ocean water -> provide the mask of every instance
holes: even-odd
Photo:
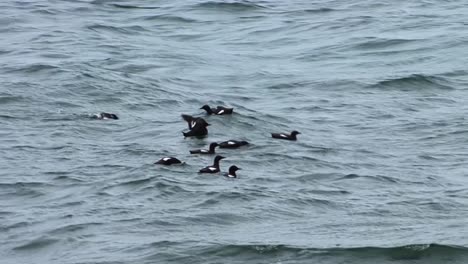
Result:
[[[132,0],[9,0],[0,2],[0,264],[58,263],[62,264],[191,263],[313,263],[324,264],[409,263],[413,264],[468,263],[468,73],[468,2],[459,0],[445,1],[423,0],[408,1],[332,0],[312,1]],[[235,150],[216,149],[227,158],[220,163],[223,173],[232,164],[242,168],[237,179],[196,173],[200,168],[212,164],[213,156],[189,155],[189,150],[230,139],[248,140],[251,145]],[[203,116],[211,125],[206,139],[182,138],[187,127],[180,114]],[[206,116],[199,108],[204,104],[234,106],[233,116]],[[295,142],[271,139],[269,132],[302,131]],[[157,166],[152,163],[163,156],[174,156],[186,162],[180,166]],[[116,113],[120,120],[93,120],[89,115],[103,111]]]

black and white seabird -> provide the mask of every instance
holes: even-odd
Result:
[[[182,164],[182,162],[178,159],[174,157],[164,157],[154,163],[154,164],[169,165],[178,164]]]
[[[101,113],[96,114],[92,115],[92,118],[103,120],[111,119],[116,120],[118,120],[119,119],[117,115],[112,113],[101,112]]]
[[[273,133],[271,134],[273,138],[288,140],[297,140],[296,134],[302,134],[299,132],[294,130],[294,131],[291,132],[291,134],[281,133]]]
[[[204,149],[190,150],[190,153],[193,154],[215,154],[215,149],[218,145],[218,143],[214,142],[209,145],[209,149]]]
[[[224,174],[225,177],[232,178],[237,178],[236,172],[237,170],[241,170],[241,168],[236,167],[238,166],[233,165],[229,167],[229,172]]]
[[[200,108],[200,109],[204,109],[206,111],[208,115],[213,115],[211,114],[218,115],[225,115],[232,114],[233,112],[233,108],[229,108],[221,106],[217,106],[216,108],[211,108],[210,106],[206,105],[205,105]]]
[[[181,114],[182,117],[188,124],[190,131],[186,132],[182,132],[185,137],[192,137],[190,136],[201,137],[206,136],[208,133],[207,126],[211,125],[209,124],[202,118],[193,117],[189,115]]]
[[[220,148],[237,148],[246,145],[250,144],[246,141],[228,140],[229,141],[220,142],[219,145]]]
[[[220,160],[225,158],[225,157],[218,155],[214,158],[214,164],[210,166],[205,167],[199,170],[199,173],[218,173],[220,171],[220,167],[219,164]]]

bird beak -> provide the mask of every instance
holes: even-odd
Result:
[[[208,124],[207,122],[206,126],[210,126],[212,124]]]

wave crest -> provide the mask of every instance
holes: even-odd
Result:
[[[413,74],[408,76],[398,77],[381,81],[371,86],[371,88],[386,88],[386,89],[390,88],[406,90],[420,90],[432,88],[433,89],[437,89],[452,90],[454,89],[446,79],[441,77],[429,75]]]
[[[212,9],[220,11],[248,11],[262,9],[266,8],[265,6],[247,1],[231,2],[227,2],[207,1],[209,2],[205,2],[197,4],[196,7],[204,9]]]

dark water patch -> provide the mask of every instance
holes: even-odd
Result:
[[[64,69],[58,66],[53,66],[55,65],[36,63],[38,64],[27,65],[13,68],[8,71],[10,73],[22,73],[26,74],[39,73],[47,72],[56,74],[62,72],[66,72]]]
[[[129,222],[127,223],[137,222],[141,222],[146,219],[142,218],[143,217],[130,217],[132,218],[120,219],[116,221],[119,222],[126,223]]]
[[[127,181],[117,184],[119,185],[123,185],[121,186],[128,185],[133,186],[144,185],[151,182],[154,178],[155,177],[151,177],[147,178],[139,179]]]
[[[88,25],[86,28],[90,30],[97,31],[95,32],[105,31],[118,34],[131,35],[139,34],[142,32],[148,31],[148,30],[141,26],[133,25],[135,26],[116,26],[100,24],[91,24],[93,25]]]
[[[200,202],[199,206],[207,206],[219,203],[220,202],[236,203],[240,203],[244,202],[251,201],[257,198],[255,192],[243,192],[227,191],[224,191],[220,192],[207,192],[206,195],[207,196],[211,198],[204,200],[201,204]]]
[[[155,184],[153,188],[159,192],[162,197],[166,197],[176,195],[181,195],[184,193],[190,193],[190,191],[178,185],[171,184],[162,182],[160,181]]]
[[[358,31],[363,28],[373,24],[377,21],[377,17],[365,15],[361,15],[359,16],[344,16],[344,17],[329,23],[322,23],[318,29],[324,30],[333,31]]]
[[[67,171],[47,171],[43,173],[46,175],[50,175],[57,176],[53,179],[59,181],[67,181],[78,182],[82,182],[82,180],[78,179],[68,176],[71,173]]]
[[[45,58],[60,59],[65,59],[72,58],[72,56],[61,53],[43,53],[41,54],[40,55],[40,56]]]
[[[20,228],[24,228],[30,226],[31,224],[30,222],[26,222],[22,221],[23,222],[17,222],[13,224],[9,225],[6,225],[0,226],[0,231],[2,232],[6,232],[13,231],[15,229]]]
[[[464,196],[468,197],[468,188],[456,188],[458,189],[453,189],[447,190],[444,192],[451,194],[448,196]]]
[[[163,66],[156,64],[129,64],[125,65],[115,69],[113,70],[119,71],[124,73],[128,73],[133,74],[142,73],[155,69],[163,68],[165,66]]]
[[[11,50],[3,49],[0,49],[0,55],[3,55],[8,54],[14,51]],[[1,29],[0,31],[1,33]]]
[[[86,222],[88,223],[72,224],[71,224],[56,228],[50,231],[48,231],[48,235],[51,236],[61,236],[65,237],[71,235],[70,233],[74,233],[82,231],[87,229],[90,228],[103,226],[103,223],[97,222]]]
[[[307,82],[289,82],[287,83],[282,83],[274,84],[270,86],[267,86],[266,89],[277,90],[289,90],[295,88],[305,87],[309,85],[311,83]]]
[[[310,8],[306,9],[288,10],[277,12],[281,14],[300,15],[308,15],[325,14],[333,12],[341,11],[338,9],[323,7],[321,8]]]
[[[37,9],[32,11],[31,13],[39,14],[44,15],[56,15],[58,12],[58,10],[54,10],[49,8],[45,8],[43,9]]]
[[[344,180],[368,180],[366,179],[380,182],[385,182],[394,184],[401,183],[401,179],[396,178],[388,176],[380,175],[364,175],[352,174],[348,174],[338,179],[335,179],[339,181]]]
[[[175,227],[180,225],[174,221],[167,221],[159,219],[146,219],[142,222],[146,225],[151,226],[161,226],[166,228],[169,227]]]
[[[15,214],[13,213],[15,212],[5,211],[0,211],[0,216],[7,216]]]
[[[306,189],[302,188],[304,189],[299,189],[298,192],[299,193],[305,194],[306,193],[320,195],[324,195],[328,196],[330,195],[334,195],[338,196],[351,194],[351,192],[350,191],[342,190],[337,190],[319,189]]]
[[[58,209],[67,208],[71,208],[85,205],[87,203],[84,201],[78,201],[64,202],[63,199],[68,198],[73,198],[73,194],[68,194],[57,198],[51,199],[47,201],[48,203],[47,208],[54,208]]]
[[[300,159],[309,162],[321,162],[322,160],[308,156],[303,155],[299,155],[296,153],[292,152],[289,154],[284,154],[274,153],[276,154],[270,153],[266,153],[259,155],[259,158],[266,159],[270,162],[275,162],[289,160],[295,160]]]
[[[150,177],[148,178],[130,180],[113,184],[109,186],[104,187],[101,191],[102,192],[110,195],[114,195],[125,194],[132,191],[150,189],[148,190],[154,189],[149,187],[144,187],[151,183],[154,179],[154,177]]]
[[[315,182],[317,180],[322,180],[320,181],[326,180],[337,179],[335,178],[340,177],[340,175],[335,173],[307,173],[299,176],[293,178],[293,179],[298,181],[302,183],[302,184],[307,183]]]
[[[446,79],[442,77],[432,76],[417,74],[413,74],[408,76],[395,78],[382,81],[368,87],[372,88],[395,89],[406,91],[426,91],[430,89],[454,90],[454,88],[450,85]]]
[[[221,201],[215,198],[211,199],[206,199],[203,201],[197,204],[196,206],[200,208],[205,208],[213,206],[218,204],[222,202]]]
[[[467,248],[463,247],[433,244],[415,244],[413,245],[409,245],[397,247],[385,248],[377,248],[373,247],[349,249],[345,250],[337,249],[337,251],[355,254],[359,256],[368,256],[382,258],[387,258],[393,260],[422,260],[429,261],[436,263],[435,259],[448,261],[452,260],[456,260],[459,258],[468,256]]]
[[[440,159],[432,155],[426,154],[422,154],[424,155],[419,155],[418,157],[425,160],[431,160],[436,161],[440,160]]]
[[[300,206],[301,210],[306,206],[321,207],[328,209],[333,208],[339,208],[335,201],[324,199],[309,197],[302,196],[296,195],[295,197],[287,200],[287,204],[296,206]]]
[[[246,216],[243,216],[239,214],[235,213],[226,212],[222,213],[220,212],[218,213],[205,213],[195,216],[183,217],[183,219],[187,224],[190,223],[202,223],[205,225],[232,225],[233,223],[244,222],[242,221],[247,221],[250,219]]]
[[[462,129],[460,130],[446,131],[439,133],[435,133],[431,135],[419,138],[419,140],[424,141],[432,141],[436,139],[438,140],[445,139],[450,139],[454,140],[458,142],[463,142],[459,140],[464,140],[464,138],[460,138],[459,136],[462,136],[468,134],[468,129]],[[445,144],[445,142],[442,143]]]
[[[457,103],[455,99],[445,98],[438,96],[424,96],[426,97],[418,98],[417,99],[418,101],[427,102],[449,104]]]
[[[464,247],[433,244],[419,244],[393,247],[387,248],[371,247],[349,248],[308,248],[280,245],[268,244],[270,245],[230,245],[208,246],[201,249],[199,254],[204,254],[217,258],[221,257],[227,260],[232,258],[241,259],[245,261],[257,259],[260,257],[265,261],[260,263],[270,263],[274,260],[283,263],[296,263],[308,260],[325,261],[322,263],[328,263],[332,260],[339,261],[338,263],[347,263],[350,261],[358,260],[362,263],[375,263],[375,261],[385,261],[379,263],[393,263],[393,261],[418,261],[410,263],[441,263],[446,262],[463,264],[462,259],[468,256],[468,250]]]
[[[28,145],[17,145],[12,147],[13,149],[26,150],[60,150],[68,148],[70,148],[70,146],[63,145],[51,146],[46,146]]]
[[[353,49],[360,49],[368,51],[368,50],[377,49],[381,49],[391,47],[398,47],[398,46],[410,43],[417,41],[421,41],[420,40],[412,39],[386,39],[370,38],[358,44],[354,45]]]
[[[198,20],[174,15],[162,14],[160,15],[154,15],[142,17],[143,20],[152,21],[172,22],[173,23],[195,23],[199,22]]]
[[[464,207],[464,203],[460,203],[455,201],[440,201],[434,198],[434,199],[427,201],[423,201],[419,200],[415,201],[411,201],[406,205],[411,205],[416,204],[418,208],[422,210],[424,209],[443,213],[444,212],[451,210],[458,210]]]
[[[13,250],[24,251],[30,251],[39,250],[47,247],[57,243],[61,240],[57,239],[51,238],[44,236],[43,237],[37,238],[26,243],[22,245],[14,247]]]
[[[125,4],[109,4],[112,6],[117,8],[126,9],[148,9],[150,10],[155,9],[159,9],[162,7],[154,6],[140,6]],[[106,1],[93,1],[93,3],[96,2],[108,2]]]
[[[249,1],[222,2],[218,1],[206,1],[208,2],[203,2],[196,5],[192,8],[198,9],[213,10],[217,11],[230,12],[240,12],[255,11],[265,9],[267,9],[267,7],[263,5],[254,3]]]
[[[0,96],[0,104],[6,104],[11,103],[20,102],[28,100],[27,98],[22,96],[7,95],[4,95]]]
[[[12,183],[0,183],[0,188],[10,188],[14,189],[17,188],[33,188],[42,187],[53,186],[52,184],[44,182],[14,182]]]
[[[315,9],[308,9],[302,10],[302,12],[309,13],[326,13],[335,11],[339,11],[337,9],[329,8],[319,8]]]

